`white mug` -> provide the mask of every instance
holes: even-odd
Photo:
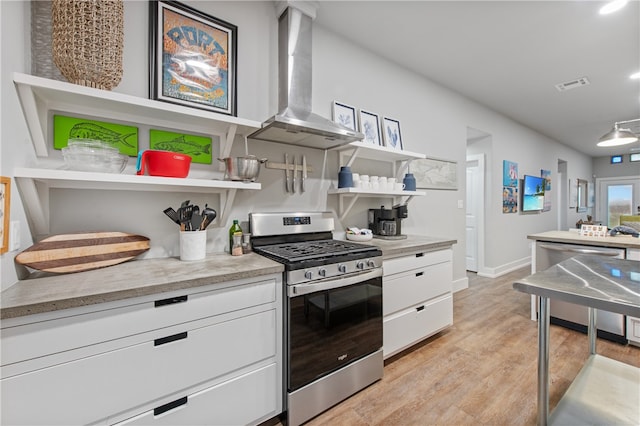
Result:
[[[357,188],[362,188],[362,186],[363,182],[359,179],[357,180],[353,180],[354,187]]]
[[[357,173],[352,173],[352,179],[354,182],[360,180],[360,175]]]
[[[397,178],[387,178],[387,182],[390,187],[395,187],[396,179]]]
[[[368,180],[366,181],[361,179],[361,188],[364,189],[370,189],[371,185],[369,181]]]
[[[405,184],[400,182],[399,183],[395,183],[395,189],[396,191],[400,191],[404,190],[405,186]]]
[[[370,180],[372,183],[375,182],[379,181],[379,177],[377,176],[372,176],[371,175]]]
[[[380,177],[379,180],[379,189],[384,191],[388,189],[387,177]]]
[[[369,179],[370,181],[369,175],[360,175],[360,180],[363,182],[369,182]]]

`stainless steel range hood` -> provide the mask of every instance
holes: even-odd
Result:
[[[264,122],[261,129],[248,136],[253,139],[303,146],[320,149],[328,149],[364,139],[364,135],[311,112],[312,102],[312,18],[295,7],[289,5],[279,17],[279,38],[278,44],[279,66],[279,112]]]

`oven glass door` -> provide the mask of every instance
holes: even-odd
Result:
[[[381,349],[383,340],[382,305],[382,277],[375,277],[351,285],[288,298],[288,362],[289,366],[288,389],[291,392],[356,360]]]

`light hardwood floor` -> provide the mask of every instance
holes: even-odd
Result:
[[[454,294],[454,325],[445,331],[386,361],[383,379],[309,421],[306,426],[337,425],[534,425],[536,420],[537,364],[537,323],[529,319],[530,297],[512,289],[513,280],[530,274],[528,266],[496,279],[481,278],[469,272],[470,287]],[[586,335],[552,325],[550,333],[550,408],[555,407],[588,356],[588,344]],[[640,348],[609,342],[598,338],[597,353],[640,367]]]

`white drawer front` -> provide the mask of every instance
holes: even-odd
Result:
[[[185,338],[158,345],[161,339],[101,354],[16,376],[0,381],[2,396],[2,424],[84,424],[98,421],[112,414],[132,409],[172,393],[187,389],[205,381],[213,379],[223,374],[274,356],[276,352],[276,326],[275,309],[189,331]]]
[[[450,295],[402,312],[384,319],[383,328],[383,347],[384,357],[386,358],[424,339],[453,324],[453,297]]]
[[[47,355],[162,328],[169,326],[276,301],[276,285],[275,278],[254,283],[195,293],[193,289],[177,295],[173,304],[164,296],[158,296],[157,300],[106,310],[2,329],[1,362],[5,365]],[[95,309],[100,309],[98,304]]]
[[[449,249],[431,252],[419,253],[414,255],[398,257],[399,258],[385,259],[383,262],[383,270],[385,276],[408,271],[412,269],[420,268],[449,261],[452,261],[452,250]]]
[[[278,399],[276,393],[278,385],[277,369],[275,363],[253,372],[249,373],[183,398],[176,400],[173,404],[169,403],[117,424],[118,426],[129,425],[201,425],[206,426],[225,425],[238,425],[255,424],[279,414]],[[169,408],[176,404],[175,408]]]
[[[452,267],[450,262],[446,262],[399,274],[383,278],[383,315],[387,315],[413,305],[421,301],[426,301],[452,291]]]
[[[632,343],[636,345],[640,345],[640,318],[631,317],[627,316],[627,339]]]

